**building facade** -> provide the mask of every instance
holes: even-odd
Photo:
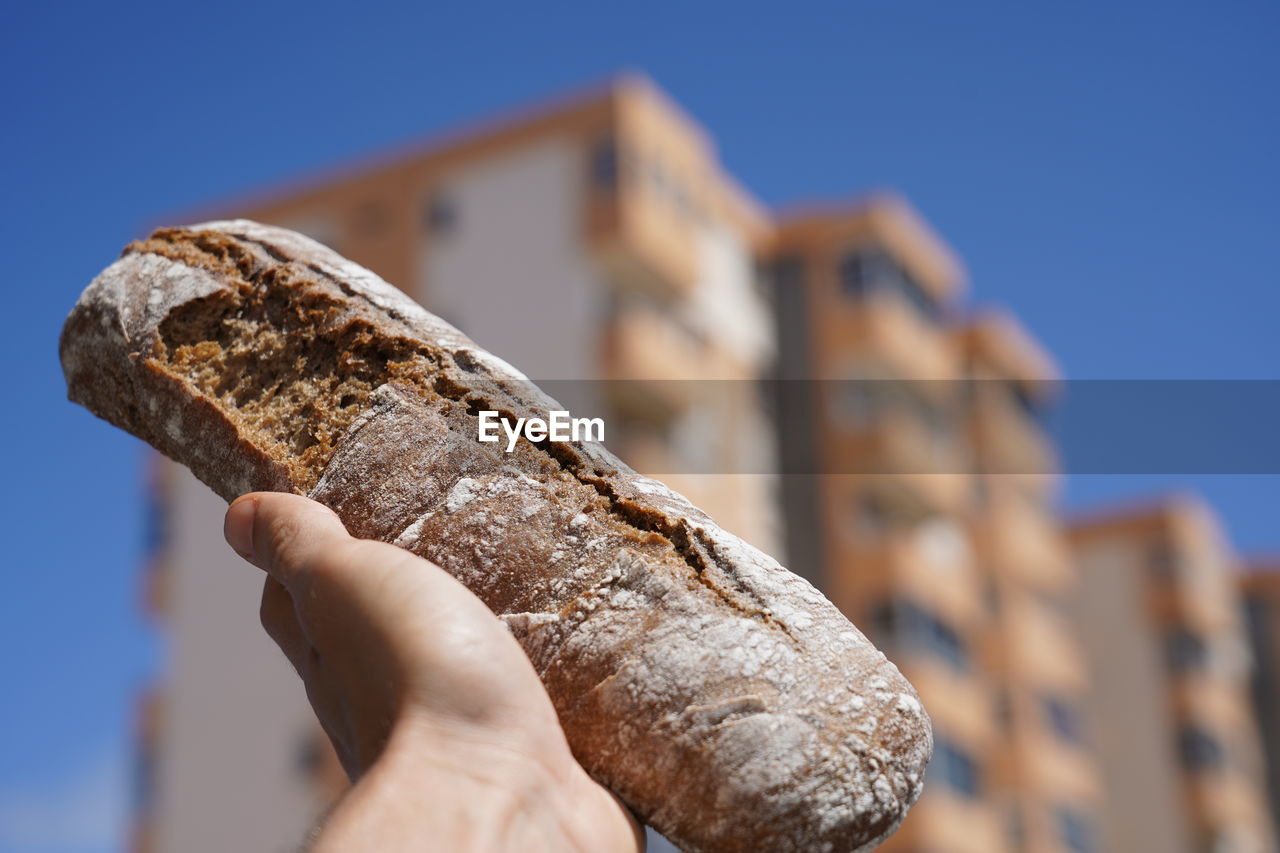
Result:
[[[724,170],[707,132],[645,79],[627,79],[294,186],[183,219],[247,217],[303,231],[378,273],[542,385],[576,415],[603,416],[608,446],[635,468],[665,481],[733,530],[820,587],[915,683],[935,724],[935,753],[922,799],[884,848],[891,853],[1063,853],[1260,850],[1258,785],[1252,773],[1226,773],[1226,793],[1201,782],[1166,738],[1186,732],[1190,754],[1212,753],[1204,733],[1242,720],[1238,679],[1171,676],[1162,653],[1170,627],[1145,610],[1160,596],[1141,567],[1154,548],[1146,538],[1122,549],[1124,570],[1104,571],[1104,538],[1147,524],[1078,526],[1070,541],[1054,509],[1058,476],[1054,450],[1038,414],[1054,400],[1056,371],[1048,355],[1012,317],[996,312],[974,315],[965,305],[966,274],[952,250],[903,199],[881,194],[847,205],[780,213],[767,211]],[[157,457],[153,467],[156,531],[146,596],[169,641],[166,671],[141,703],[136,850],[291,850],[345,783],[294,674],[256,622],[262,578],[220,542],[222,502],[182,468]],[[1134,708],[1149,708],[1164,723],[1134,733]],[[1221,600],[1214,618],[1223,636],[1242,637]],[[1229,838],[1244,846],[1211,848],[1203,840]],[[1221,555],[1186,559],[1222,568]],[[1132,815],[1116,807],[1135,798]]]
[[[1255,560],[1241,577],[1241,583],[1250,648],[1254,661],[1252,689],[1255,717],[1259,724],[1274,832],[1280,833],[1280,560]]]
[[[1074,569],[1052,506],[1056,476],[1052,448],[1034,416],[1055,375],[1049,360],[1010,317],[996,314],[963,321],[964,273],[951,251],[902,200],[878,195],[851,207],[809,211],[781,219],[769,253],[780,354],[777,371],[780,448],[791,568],[812,578],[890,656],[918,689],[934,723],[935,748],[924,795],[884,850],[928,853],[1014,851],[1095,851],[1100,784],[1078,719],[1079,698],[1089,683],[1074,628],[1056,605],[1074,583]]]
[[[1011,316],[990,311],[967,322],[955,332],[966,382],[961,406],[966,440],[973,462],[972,498],[965,517],[975,548],[985,608],[980,644],[984,669],[992,683],[998,737],[989,762],[989,795],[998,811],[1007,842],[1013,850],[1080,853],[1102,850],[1096,822],[1103,790],[1092,753],[1093,742],[1082,721],[1084,699],[1092,685],[1076,623],[1066,610],[1078,578],[1056,506],[1058,480],[1056,455],[1041,422],[1041,412],[1053,402],[1058,374],[1049,357]]]
[[[1097,739],[1097,752],[1107,791],[1102,821],[1110,850],[1165,850],[1171,853],[1260,853],[1277,849],[1267,808],[1262,754],[1249,693],[1250,661],[1237,574],[1238,562],[1210,510],[1196,499],[1172,498],[1147,506],[1114,509],[1074,524],[1070,535],[1082,576],[1075,604],[1095,684],[1087,694],[1089,723]]]

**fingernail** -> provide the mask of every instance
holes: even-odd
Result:
[[[224,537],[230,546],[244,559],[253,561],[253,527],[258,502],[254,497],[237,500],[228,510],[224,520]]]

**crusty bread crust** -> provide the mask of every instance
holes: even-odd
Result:
[[[528,418],[559,407],[518,373],[370,272],[295,232],[239,220],[163,230],[132,246],[83,293],[64,327],[60,351],[71,399],[184,463],[226,500],[255,489],[306,493],[336,510],[354,535],[390,541],[435,562],[459,578],[507,622],[545,682],[577,759],[645,820],[687,851],[849,851],[870,849],[896,827],[919,794],[931,746],[930,725],[915,692],[893,665],[811,585],[719,526],[679,495],[628,468],[598,444],[521,441],[513,453],[477,441],[476,412],[484,408]]]

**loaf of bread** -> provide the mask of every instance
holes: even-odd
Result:
[[[442,566],[472,589],[514,632],[548,689],[576,758],[643,819],[687,851],[850,851],[870,849],[895,829],[919,794],[931,747],[930,724],[915,692],[894,666],[811,585],[720,527],[678,494],[628,468],[596,443],[520,440],[514,450],[477,440],[478,412],[538,418],[559,407],[517,372],[361,266],[292,231],[240,220],[161,230],[131,246],[86,289],[65,323],[60,350],[70,398],[183,463],[224,499],[263,489],[307,494],[335,509],[353,535],[393,542]]]

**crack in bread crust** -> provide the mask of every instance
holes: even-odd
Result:
[[[319,263],[296,263],[266,243],[207,230],[162,229],[150,238],[129,245],[124,254],[154,254],[225,277],[234,287],[179,306],[158,327],[159,338],[151,356],[158,368],[169,371],[224,407],[225,414],[272,456],[289,460],[292,478],[302,491],[312,490],[348,428],[369,410],[372,393],[391,381],[427,399],[440,398],[464,405],[469,416],[488,409],[514,420],[509,401],[469,389],[443,371],[459,362],[454,354],[405,336],[384,334],[371,320],[353,314],[342,296],[351,297],[355,289],[330,277]],[[609,510],[631,528],[665,538],[693,571],[692,576],[736,610],[781,629],[762,604],[740,588],[735,588],[705,548],[705,538],[683,519],[676,522],[642,504],[620,497],[605,475],[589,470],[585,459],[568,444],[546,440],[531,444],[580,481],[595,488],[608,502]]]

